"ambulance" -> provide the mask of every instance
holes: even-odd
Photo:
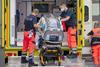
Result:
[[[33,8],[38,8],[40,12],[39,18],[41,15],[42,14],[46,15],[50,12],[51,12],[56,15],[60,15],[60,10],[56,6],[60,5],[61,2],[66,2],[66,3],[68,2],[73,4],[74,6],[72,7],[76,15],[77,21],[77,45],[79,46],[77,46],[79,54],[82,54],[82,50],[84,51],[84,49],[82,48],[86,45],[84,40],[88,38],[87,34],[91,31],[94,25],[93,21],[92,20],[92,1],[90,0],[1,0],[2,2],[2,12],[1,10],[2,14],[2,48],[4,48],[6,57],[11,56],[21,56],[21,52],[23,51],[21,51],[23,44],[23,37],[24,25],[24,21],[25,17],[29,15],[30,14],[31,14]],[[66,46],[64,47],[64,45],[62,48],[65,52],[67,48]],[[36,51],[35,54],[37,56],[39,55],[38,51]],[[84,53],[86,52],[83,52],[83,54]]]

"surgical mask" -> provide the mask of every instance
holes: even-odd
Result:
[[[65,9],[63,8],[61,8],[62,13]]]
[[[61,8],[62,13],[63,11],[67,11],[68,8],[66,7],[62,7],[64,8]]]

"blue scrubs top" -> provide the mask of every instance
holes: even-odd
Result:
[[[67,18],[65,17],[70,16],[70,18],[67,22],[66,20],[66,25],[68,26],[72,26],[72,27],[76,25],[75,22],[76,24],[76,20],[75,15],[72,9],[68,9],[67,11],[62,12],[60,16],[63,18]]]
[[[26,18],[24,22],[25,27],[25,31],[28,31],[33,30],[35,32],[36,31],[34,27],[35,26],[33,25],[38,23],[37,17],[33,15],[31,15],[27,17]]]

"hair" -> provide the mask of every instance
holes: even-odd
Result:
[[[33,9],[32,11],[33,13],[38,14],[39,12],[39,10],[37,9]]]
[[[67,7],[65,3],[61,3],[59,6],[59,7],[64,6],[62,7]]]

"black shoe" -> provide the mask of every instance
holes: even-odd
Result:
[[[28,63],[28,60],[27,62],[26,57],[21,57],[21,63]]]
[[[29,59],[29,65],[32,66],[38,66],[38,64],[35,64],[33,61],[33,59]]]
[[[38,66],[38,64],[36,64],[33,62],[34,63],[29,63],[30,66]]]

